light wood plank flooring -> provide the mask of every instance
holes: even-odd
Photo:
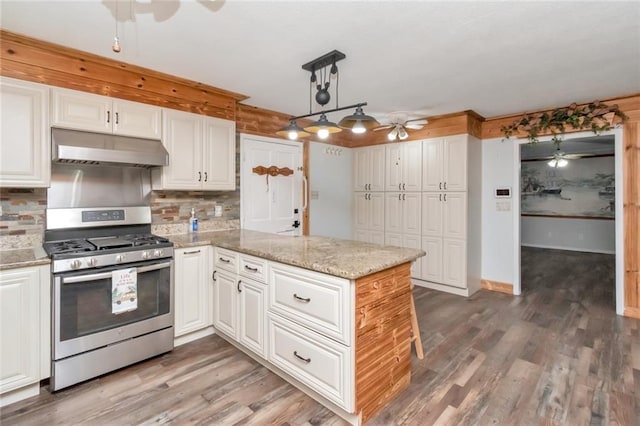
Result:
[[[425,352],[424,361],[414,357],[412,385],[368,424],[374,425],[492,425],[640,425],[640,321],[615,316],[613,284],[614,265],[613,256],[532,249],[523,249],[523,297],[515,297],[483,290],[468,299],[417,287],[414,291]],[[0,414],[1,425],[30,424],[220,424],[339,425],[344,423],[324,408],[214,335],[178,348],[170,353],[51,395],[43,389],[40,396],[5,407]]]

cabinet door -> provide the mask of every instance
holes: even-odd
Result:
[[[207,327],[211,324],[211,310],[210,303],[211,299],[209,291],[210,286],[208,281],[209,275],[209,252],[207,246],[187,249],[176,249],[175,254],[175,297],[174,301],[175,311],[175,322],[174,333],[176,337]]]
[[[369,190],[368,186],[370,173],[370,153],[369,148],[358,148],[353,150],[353,187],[354,191],[365,191]]]
[[[401,234],[403,231],[403,208],[402,193],[398,192],[389,192],[384,194],[385,196],[385,204],[384,202],[385,209],[384,213],[385,217],[385,232],[397,233]]]
[[[384,244],[399,247],[403,247],[403,237],[401,234],[395,233],[385,233]]]
[[[444,145],[444,185],[443,189],[449,191],[466,191],[467,187],[467,135],[457,135],[459,136],[446,137]]]
[[[113,123],[113,133],[130,136],[157,139],[161,139],[162,123],[162,110],[160,107],[149,105],[118,99],[113,99],[112,103]]]
[[[7,187],[48,187],[50,182],[50,139],[48,113],[49,91],[47,87],[41,85],[23,82],[17,80],[2,78],[0,82],[0,122],[2,123],[0,131],[0,186]]]
[[[354,237],[353,237],[355,241],[367,242],[371,242],[369,240],[369,231],[365,229],[360,229],[356,228],[354,231]]]
[[[462,288],[466,288],[466,242],[463,240],[443,239],[442,249],[443,263],[443,273],[442,282],[445,284]]]
[[[422,162],[422,191],[438,191],[442,190],[443,178],[443,143],[442,139],[429,139],[423,141],[422,152],[423,161]]]
[[[213,311],[213,322],[214,328],[223,332],[236,340],[238,336],[237,332],[237,326],[238,282],[237,275],[229,273],[223,270],[216,269],[213,287],[213,300],[214,304]]]
[[[402,194],[402,225],[403,233],[408,234],[421,235],[421,193],[416,193],[408,192]]]
[[[385,151],[386,158],[385,163],[385,191],[398,191],[402,190],[402,184],[403,180],[402,167],[403,160],[402,156],[403,148],[402,150],[404,144],[400,143],[396,144],[385,144]]]
[[[403,237],[402,246],[408,248],[421,249],[421,237],[418,235],[404,235]],[[419,279],[421,278],[421,270],[422,258],[418,258],[412,263],[411,268],[411,277]]]
[[[203,189],[208,190],[235,190],[236,178],[236,155],[235,122],[211,117],[204,117],[203,158]]]
[[[443,232],[443,194],[435,192],[424,192],[422,195],[422,234],[426,236],[437,237],[441,237]]]
[[[51,126],[65,128],[98,132],[105,133],[111,133],[114,117],[111,110],[112,100],[108,97],[70,90],[54,88],[52,91],[52,109]]]
[[[369,193],[367,205],[369,217],[369,230],[376,231],[385,232],[385,200],[384,193]]]
[[[423,280],[429,281],[437,283],[442,283],[442,239],[434,237],[422,237],[422,250],[426,251],[426,256],[421,258],[421,276]]]
[[[39,267],[0,271],[0,393],[38,382],[40,378],[40,290]]]
[[[163,143],[169,154],[170,165],[153,171],[162,173],[161,187],[165,189],[201,189],[204,176],[202,172],[202,121],[197,115],[179,111],[164,109],[163,114]],[[154,186],[160,186],[154,178]]]
[[[382,144],[381,146],[369,147],[368,149],[370,154],[369,173],[369,191],[384,191],[385,169],[385,148]]]
[[[422,142],[418,141],[405,143],[403,144],[402,157],[402,189],[408,191],[422,191]]]
[[[353,196],[354,204],[354,228],[367,229],[369,228],[369,218],[370,214],[369,209],[369,193],[359,192],[355,192]]]
[[[381,231],[368,231],[369,235],[368,242],[375,244],[383,245],[385,244],[384,237],[384,233]]]
[[[239,341],[244,345],[258,354],[262,357],[266,357],[265,337],[266,333],[265,285],[243,277],[239,285],[240,290],[239,297],[239,312],[240,316],[239,331]]]
[[[465,192],[455,193],[443,193],[443,234],[443,238],[449,238],[466,239],[467,209],[467,195]]]

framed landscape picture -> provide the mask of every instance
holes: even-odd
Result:
[[[521,214],[528,216],[543,216],[577,218],[615,219],[615,167],[613,155],[572,158],[565,167],[550,167],[547,160],[523,160],[521,164]]]

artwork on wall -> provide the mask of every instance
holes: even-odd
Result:
[[[615,219],[615,167],[613,155],[586,157],[570,160],[565,167],[549,167],[548,161],[532,160],[523,160],[521,164],[521,214],[527,216],[547,216],[573,218],[588,218]]]

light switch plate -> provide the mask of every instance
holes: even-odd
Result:
[[[319,191],[313,191],[313,189],[310,193],[310,198],[314,200],[320,199],[319,198]]]

